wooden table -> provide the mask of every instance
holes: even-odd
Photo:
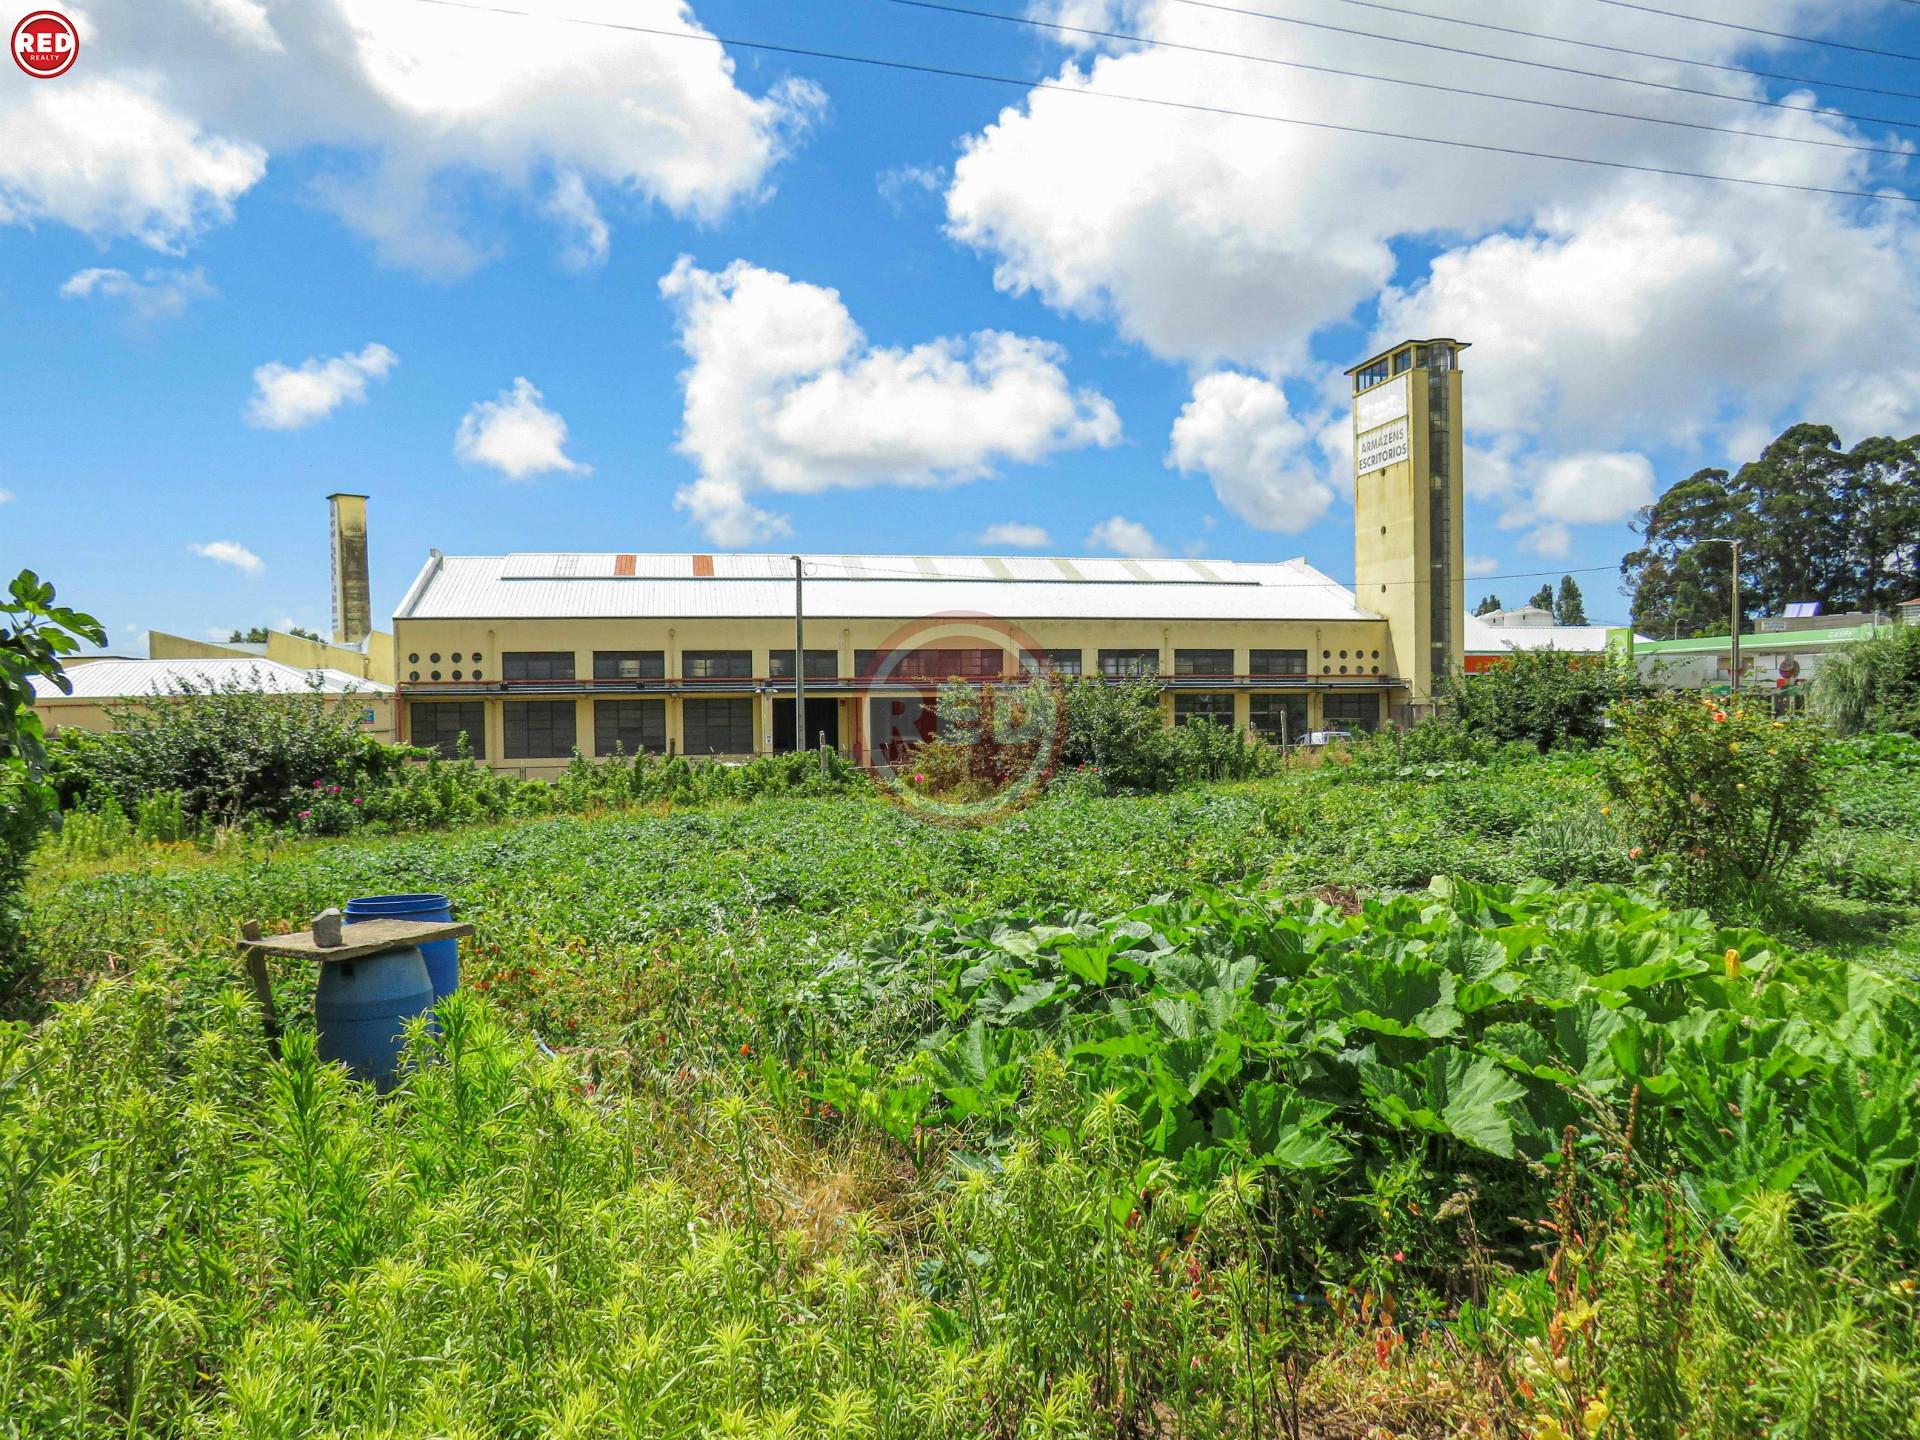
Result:
[[[343,925],[343,943],[337,946],[320,946],[310,930],[267,937],[261,935],[258,922],[245,922],[239,944],[261,1008],[270,1048],[277,1057],[279,1028],[266,964],[269,957],[310,961],[323,964],[349,961],[441,940],[454,940],[474,936],[474,926],[460,922],[380,918]]]

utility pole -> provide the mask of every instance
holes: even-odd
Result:
[[[803,577],[804,567],[802,557],[797,554],[792,557],[794,568],[795,590],[795,656],[794,661],[795,695],[794,731],[796,751],[806,751],[807,725],[805,710],[805,676]]]
[[[1742,540],[1732,537],[1706,537],[1705,543],[1725,543],[1730,545],[1732,557],[1731,584],[1731,648],[1730,665],[1731,669],[1730,694],[1736,696],[1741,692],[1741,627],[1742,621],[1740,579],[1740,556]]]

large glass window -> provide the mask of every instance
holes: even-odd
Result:
[[[1384,357],[1376,362],[1357,372],[1355,376],[1355,393],[1361,392],[1390,378],[1389,360]]]
[[[1153,675],[1158,673],[1159,653],[1156,649],[1102,649],[1097,653],[1101,675],[1111,678]]]
[[[573,652],[509,652],[502,654],[503,678],[507,681],[572,681],[575,677],[575,658]]]
[[[831,649],[807,649],[804,675],[809,679],[832,679],[838,677],[838,653]],[[774,678],[793,678],[794,651],[789,650],[774,650],[769,653],[770,675]]]
[[[1234,653],[1231,649],[1178,649],[1175,653],[1175,676],[1229,676],[1233,675]]]
[[[1004,672],[1005,652],[998,648],[925,648],[911,651],[860,650],[856,654],[856,669],[861,676],[883,675],[887,678],[943,680],[949,678],[999,678]]]
[[[682,656],[682,674],[685,679],[695,680],[734,678],[752,678],[752,651],[685,651]]]
[[[1308,729],[1308,698],[1304,695],[1255,695],[1250,696],[1249,720],[1251,727],[1264,738],[1274,743],[1298,743]]]
[[[620,699],[616,700],[596,700],[594,704],[595,753],[601,757],[618,753],[631,756],[643,753],[663,753],[666,747],[665,701],[661,699]]]
[[[569,701],[509,701],[504,703],[504,757],[510,759],[541,759],[569,757],[576,746],[576,708],[574,702]]]
[[[661,679],[665,676],[664,651],[595,651],[593,663],[594,680]]]
[[[409,717],[410,742],[420,747],[434,749],[445,758],[455,758],[458,752],[459,737],[464,733],[467,738],[468,752],[475,758],[485,758],[484,704],[480,702],[411,702]]]
[[[1370,731],[1375,730],[1379,725],[1380,703],[1378,694],[1330,694],[1325,697],[1323,712],[1327,728]]]
[[[1175,724],[1186,724],[1203,720],[1229,727],[1233,724],[1234,702],[1230,693],[1182,693],[1175,696]]]
[[[1306,675],[1308,671],[1308,654],[1306,650],[1255,649],[1250,652],[1250,674],[1257,676],[1292,675]]]
[[[683,722],[685,753],[689,755],[751,755],[754,749],[752,726],[752,701],[745,698],[732,699],[690,699],[683,701]]]
[[[1046,649],[1029,652],[1023,656],[1024,669],[1065,677],[1077,677],[1083,673],[1083,651],[1076,649]]]

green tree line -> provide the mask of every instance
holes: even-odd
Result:
[[[1632,527],[1643,543],[1623,558],[1621,568],[1636,630],[1659,638],[1726,632],[1731,607],[1732,547],[1720,541],[1740,540],[1743,615],[1780,614],[1789,602],[1818,601],[1827,613],[1890,608],[1920,591],[1920,438],[1869,437],[1848,450],[1831,426],[1798,423],[1737,471],[1700,469],[1641,510]]]

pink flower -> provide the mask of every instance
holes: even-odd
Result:
[[[305,819],[310,818],[312,813],[311,810],[304,810],[299,813],[299,818]]]
[[[362,805],[363,801],[361,797],[353,797],[352,803],[356,806]]]
[[[323,784],[321,780],[316,779],[312,784],[312,788],[317,790],[322,788]]]
[[[1405,1259],[1404,1250],[1396,1250],[1393,1254],[1393,1258],[1396,1263],[1404,1263]]]
[[[913,783],[917,784],[921,784],[925,783],[925,778],[923,774],[917,773],[913,777]]]

